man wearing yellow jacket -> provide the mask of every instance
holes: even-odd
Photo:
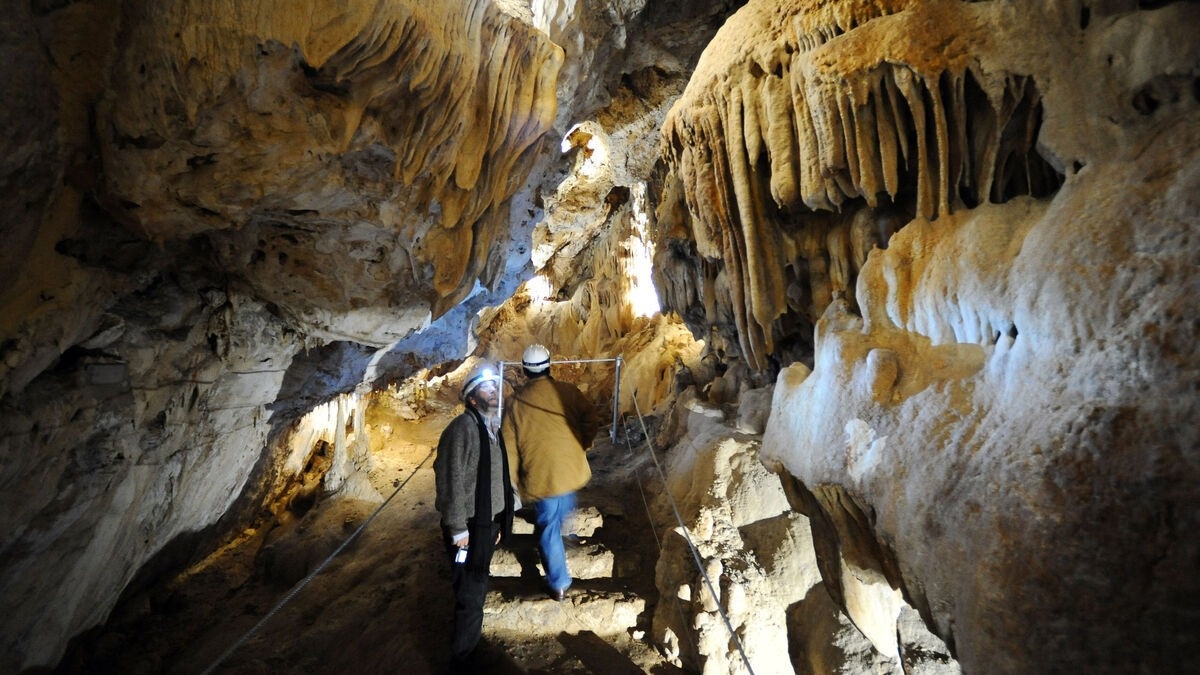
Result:
[[[561,531],[563,522],[575,508],[575,492],[589,482],[591,471],[585,454],[600,427],[599,419],[590,401],[572,384],[555,380],[549,374],[550,353],[543,345],[533,344],[524,351],[522,363],[528,381],[506,401],[501,428],[513,484],[518,487],[522,501],[533,503],[536,515],[535,534],[538,538],[549,591],[556,600],[563,600],[572,580],[567,568]]]

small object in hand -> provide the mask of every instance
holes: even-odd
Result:
[[[465,563],[467,558],[468,549],[464,547],[458,549],[455,555],[455,563]]]

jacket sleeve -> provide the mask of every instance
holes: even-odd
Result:
[[[449,424],[440,437],[434,466],[435,472],[436,494],[435,505],[441,516],[441,524],[454,533],[467,530],[467,522],[474,509],[473,491],[476,472],[472,470],[471,454],[478,454],[478,440],[472,449],[473,424],[467,415],[459,415]]]

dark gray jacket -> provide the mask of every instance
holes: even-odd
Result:
[[[481,446],[478,419],[480,414],[468,407],[464,412],[453,419],[441,435],[434,464],[436,483],[436,496],[435,505],[441,516],[441,523],[452,535],[464,532],[468,529],[467,520],[474,515],[475,503],[475,487]],[[505,511],[506,482],[503,468],[504,460],[498,439],[493,437],[489,439],[492,460],[491,483],[492,516],[500,515]]]

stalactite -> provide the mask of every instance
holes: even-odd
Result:
[[[850,246],[848,227],[844,222],[838,222],[829,230],[825,239],[825,249],[828,253],[829,263],[828,274],[830,282],[830,295],[840,293],[845,294],[850,287],[853,271],[852,254]]]
[[[933,205],[935,198],[931,183],[934,168],[931,164],[930,145],[927,141],[928,135],[927,121],[928,117],[923,93],[916,84],[916,77],[908,68],[901,68],[895,71],[897,88],[906,103],[914,125],[916,152],[916,162],[914,171],[916,200],[916,215],[928,219],[934,216]]]
[[[903,97],[893,74],[889,71],[885,77],[881,78],[886,86],[887,96],[887,105],[893,125],[892,131],[900,149],[900,156],[894,159],[895,173],[898,173],[901,167],[912,162],[912,151],[909,141],[912,130],[907,122],[910,118],[902,107]],[[899,188],[897,177],[897,191]],[[895,195],[896,191],[889,194]]]
[[[1048,195],[1062,180],[1037,153],[1036,138],[1040,122],[1040,98],[1032,78],[1017,73],[978,75],[977,66],[961,52],[971,36],[927,34],[907,45],[885,39],[887,31],[937,26],[969,32],[981,29],[966,18],[972,10],[950,3],[890,2],[868,7],[849,2],[792,8],[791,33],[783,32],[779,43],[749,49],[719,76],[693,81],[663,126],[668,171],[679,176],[687,197],[688,224],[699,254],[723,265],[738,338],[750,364],[759,369],[773,348],[781,314],[788,311],[785,268],[794,262],[781,254],[812,212],[900,207],[927,221],[988,199],[997,203],[1021,194]],[[813,290],[811,314],[819,317],[830,294],[826,262],[808,256],[831,259],[838,274],[856,273],[860,253],[830,252],[823,236],[815,249],[804,236],[799,255],[807,258]],[[832,287],[848,291],[854,280],[839,276]],[[750,11],[746,20],[779,21]],[[872,52],[875,44],[886,44],[884,51]],[[849,34],[864,26],[867,34]],[[748,34],[767,34],[753,27]]]
[[[799,149],[795,131],[794,114],[786,74],[780,77],[768,77],[762,79],[760,99],[765,110],[764,121],[766,128],[767,147],[771,150],[768,154],[770,162],[770,194],[775,203],[789,213],[796,213],[802,205],[799,190]]]
[[[126,211],[132,224],[163,241],[199,235],[255,242],[264,221],[316,226],[321,245],[290,248],[291,271],[281,283],[279,266],[230,264],[244,270],[243,281],[288,314],[303,318],[316,331],[344,336],[360,329],[348,329],[340,286],[358,286],[361,307],[378,307],[382,314],[397,303],[424,302],[435,316],[470,293],[477,283],[494,284],[498,233],[508,225],[499,216],[532,167],[536,150],[557,113],[556,80],[565,54],[539,31],[504,14],[491,2],[318,3],[301,11],[274,0],[245,4],[206,0],[184,0],[145,7],[126,20],[106,97],[96,107],[105,167],[104,201]],[[411,259],[383,262],[353,257],[336,260],[342,242],[358,235],[334,231],[339,223],[377,223],[375,237],[410,242]],[[342,268],[338,284],[293,272],[303,259],[306,269]],[[154,148],[136,148],[122,138],[159,138]],[[179,166],[178,156],[195,156],[200,147],[204,164]],[[377,331],[382,323],[362,316],[360,330]],[[396,336],[370,337],[386,345]],[[238,254],[240,242],[224,249]]]
[[[820,155],[815,119],[806,91],[805,78],[803,68],[792,68],[791,88],[793,105],[796,110],[796,134],[800,152],[800,176],[801,196],[806,206],[812,210],[832,210],[833,205],[828,199],[824,189],[824,179],[822,175],[822,164],[812,160]]]
[[[878,205],[877,196],[884,190],[880,155],[881,145],[875,132],[878,128],[876,106],[873,96],[876,77],[871,77],[859,82],[854,97],[857,103],[852,110],[854,114],[855,145],[858,157],[859,174],[856,189],[872,209]]]
[[[970,145],[967,140],[967,126],[965,92],[965,73],[960,74],[947,72],[943,74],[942,81],[948,85],[947,95],[950,99],[946,113],[950,136],[949,143],[949,158],[950,170],[948,176],[948,189],[954,189],[954,197],[961,197],[963,190],[969,191],[974,187],[971,166]]]

